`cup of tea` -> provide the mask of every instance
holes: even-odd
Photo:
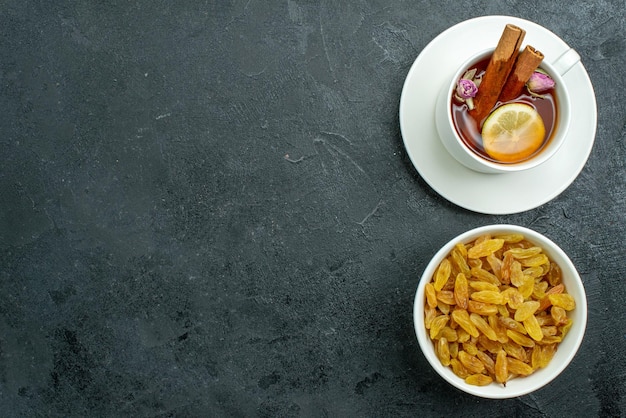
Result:
[[[497,102],[486,117],[476,120],[471,109],[471,102],[460,97],[456,94],[459,81],[475,68],[478,83],[488,64],[495,49],[491,48],[475,54],[466,60],[442,88],[435,105],[435,120],[438,133],[445,148],[458,162],[475,171],[486,173],[513,173],[534,168],[550,159],[565,142],[571,119],[570,96],[562,76],[581,60],[576,50],[569,49],[557,57],[545,56],[536,71],[552,80],[553,86],[537,95],[527,87],[516,97]],[[531,120],[524,128],[522,133],[513,137],[506,135],[507,125],[521,126],[524,122],[516,122],[527,119]]]

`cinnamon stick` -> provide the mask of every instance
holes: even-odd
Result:
[[[508,76],[509,76],[520,49],[525,33],[523,29],[511,24],[507,24],[495,49],[486,69],[474,101],[475,108],[469,113],[481,124],[483,119],[487,116],[495,105]]]
[[[503,87],[498,100],[502,102],[511,100],[520,95],[526,83],[542,61],[544,57],[542,53],[531,46],[527,45],[519,55],[507,80]]]

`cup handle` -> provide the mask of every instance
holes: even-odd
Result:
[[[563,76],[575,65],[580,62],[581,58],[580,56],[574,49],[570,48],[563,53],[551,64],[556,71],[562,76]]]

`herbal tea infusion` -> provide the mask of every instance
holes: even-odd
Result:
[[[528,159],[536,155],[546,146],[556,129],[558,103],[553,79],[544,71],[538,67],[544,55],[528,45],[519,53],[519,47],[525,34],[523,30],[512,25],[507,25],[493,54],[477,62],[468,68],[457,84],[451,104],[451,114],[457,132],[467,147],[485,159],[500,163],[517,163]]]

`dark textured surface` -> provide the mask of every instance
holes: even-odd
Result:
[[[0,407],[2,416],[553,416],[624,416],[626,412],[626,299],[625,132],[626,50],[624,1],[575,2],[479,1],[406,2],[374,0],[351,2],[305,1],[108,2],[0,0],[0,154]],[[484,14],[508,14],[532,20],[555,32],[580,53],[598,97],[597,141],[583,172],[565,192],[540,208],[510,216],[486,216],[466,211],[445,201],[426,185],[406,157],[399,129],[398,104],[403,81],[416,56],[436,35],[457,22]],[[562,246],[581,272],[589,299],[589,325],[584,343],[570,367],[551,384],[531,395],[504,401],[487,401],[455,391],[429,368],[416,343],[412,325],[412,301],[419,274],[441,243],[470,228],[491,223],[514,223],[543,232]]]

